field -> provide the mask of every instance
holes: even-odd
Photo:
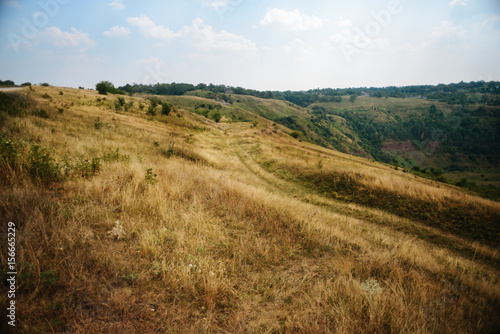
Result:
[[[303,111],[282,101],[272,101],[255,111],[246,97],[222,110],[225,117],[218,123],[192,112],[197,104],[216,102],[193,96],[165,98],[176,107],[169,115],[147,115],[147,96],[125,97],[127,111],[115,104],[117,96],[77,89],[35,86],[2,95],[0,126],[0,214],[3,234],[7,233],[6,221],[17,224],[17,333],[154,333],[496,333],[500,328],[500,204],[462,191],[459,187],[424,179],[372,160],[345,154],[293,138],[290,130],[265,118]],[[6,275],[6,238],[2,238],[1,268]],[[3,310],[7,307],[6,285],[2,287],[0,303]],[[3,321],[2,331],[11,330]]]

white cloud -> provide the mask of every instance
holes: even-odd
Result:
[[[157,57],[151,56],[150,57],[142,59],[136,60],[135,63],[140,64],[152,66],[157,66],[166,67],[166,63]]]
[[[167,40],[177,39],[194,46],[201,51],[211,51],[215,50],[232,51],[246,51],[253,52],[257,51],[256,45],[251,41],[242,36],[222,30],[219,32],[214,31],[212,26],[205,24],[202,19],[198,18],[193,21],[192,25],[182,27],[177,33],[165,27],[157,25],[145,15],[141,15],[140,17],[128,18],[127,22],[131,25],[138,27],[143,36],[160,39]]]
[[[449,5],[452,7],[458,4],[463,5],[461,6],[466,6],[467,4],[470,0],[454,0],[450,1]]]
[[[124,0],[113,0],[112,2],[108,3],[108,7],[109,6],[117,10],[123,10],[125,7],[123,3]]]
[[[359,53],[363,50],[368,49],[387,49],[390,44],[388,39],[379,37],[377,38],[371,38],[347,28],[340,32],[332,35],[323,43],[323,47],[331,50],[340,48],[342,50],[344,49],[353,51],[355,53]]]
[[[175,35],[173,31],[160,25],[160,26],[156,25],[150,18],[143,14],[139,17],[135,17],[127,18],[128,25],[136,26],[139,30],[145,37],[165,39],[171,39],[175,37]]]
[[[343,17],[340,17],[338,22],[338,26],[343,27],[348,27],[352,26],[352,22],[348,19],[344,19]]]
[[[284,44],[283,49],[288,56],[293,56],[298,59],[303,60],[311,60],[317,54],[315,49],[309,45],[305,44],[302,40],[298,39],[294,39],[290,45],[285,45]]]
[[[496,14],[492,14],[484,21],[480,23],[473,24],[469,27],[471,27],[471,32],[476,35],[480,34],[484,29],[491,28],[495,23],[500,22],[500,16]]]
[[[257,51],[256,45],[251,41],[240,35],[238,35],[222,30],[219,33],[215,32],[211,26],[204,24],[203,20],[199,18],[196,18],[191,26],[185,26],[178,32],[179,38],[193,44],[201,51],[221,50],[228,51],[248,51],[252,52]]]
[[[135,63],[141,65],[144,69],[144,76],[142,82],[144,84],[148,84],[162,82],[166,82],[169,75],[165,62],[157,57],[151,56],[150,57],[143,59],[136,60]]]
[[[10,0],[2,0],[1,3],[2,6],[14,8],[19,8],[21,7],[18,1]]]
[[[290,31],[301,31],[314,29],[323,27],[323,21],[319,18],[313,15],[309,16],[302,14],[298,9],[291,11],[286,11],[275,8],[273,9],[268,9],[268,10],[264,17],[260,22],[261,25],[267,26],[276,25],[281,27],[282,29]]]
[[[213,10],[217,10],[216,11],[228,5],[229,1],[230,0],[203,0],[202,3],[202,4],[204,7],[208,7]]]
[[[371,39],[358,33],[354,33],[351,29],[343,29],[340,33],[332,34],[328,39],[327,44],[333,43],[334,44],[351,44],[357,47],[362,48],[368,46],[372,41]]]
[[[52,44],[58,47],[66,47],[79,50],[80,51],[84,51],[89,48],[92,48],[96,46],[96,42],[90,39],[87,33],[85,33],[74,28],[71,28],[70,31],[63,31],[58,28],[54,26],[46,28],[42,31],[38,33],[38,40]]]
[[[447,38],[451,39],[456,37],[464,39],[467,37],[467,32],[462,26],[456,25],[449,21],[442,21],[440,25],[440,26],[435,27],[432,29],[431,36],[432,37],[436,39]]]
[[[108,37],[121,37],[128,36],[131,32],[129,28],[123,27],[119,27],[118,25],[110,28],[110,30],[102,32],[103,36]]]

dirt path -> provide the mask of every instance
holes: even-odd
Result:
[[[25,87],[2,87],[4,88],[0,88],[0,92],[7,92],[21,90]]]
[[[435,229],[399,216],[380,210],[359,205],[352,203],[347,203],[327,198],[318,194],[313,194],[299,185],[288,181],[283,180],[263,169],[253,158],[240,144],[237,140],[233,139],[230,144],[234,152],[241,162],[248,170],[248,171],[259,179],[269,191],[282,194],[286,196],[292,197],[302,202],[308,203],[323,208],[332,213],[337,214],[344,215],[375,226],[380,229],[385,230],[389,233],[398,233],[414,236],[421,240],[437,246],[446,248],[452,252],[465,258],[470,259],[473,252],[470,243],[461,238],[448,234],[442,232]],[[486,264],[494,266],[498,264],[498,260],[491,258],[485,257],[481,259]]]

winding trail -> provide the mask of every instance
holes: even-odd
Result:
[[[256,160],[242,146],[237,138],[231,137],[229,143],[233,151],[243,165],[247,168],[249,172],[256,176],[270,192],[278,193],[315,206],[323,208],[332,213],[347,216],[355,219],[366,224],[370,224],[374,225],[378,228],[391,233],[400,233],[407,236],[413,236],[433,246],[443,247],[455,254],[467,259],[472,259],[481,260],[484,264],[494,268],[500,264],[499,259],[495,256],[478,256],[472,243],[464,239],[438,230],[420,223],[380,210],[352,203],[348,203],[326,197],[314,193],[298,184],[284,180],[269,172],[262,168]]]

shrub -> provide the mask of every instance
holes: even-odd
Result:
[[[160,152],[166,157],[169,158],[175,155],[174,146],[175,143],[173,142],[172,141],[169,145],[169,146],[168,150],[163,149],[162,148]]]
[[[161,112],[162,114],[167,116],[169,115],[171,111],[171,106],[166,103],[162,103],[162,108]]]
[[[100,130],[104,125],[105,124],[101,121],[100,117],[96,117],[98,118],[94,121],[94,127],[96,130]]]
[[[22,158],[22,152],[24,151],[24,147],[23,142],[10,137],[11,136],[0,135],[0,179],[5,180],[10,176],[21,171],[23,163]]]
[[[38,109],[32,112],[33,115],[36,116],[40,117],[41,118],[49,118],[49,114],[48,113],[45,109],[41,108],[42,109]]]
[[[221,120],[222,116],[220,112],[219,111],[215,111],[217,112],[212,113],[212,118],[215,122],[219,123],[218,122]]]
[[[46,148],[36,144],[31,147],[30,153],[28,157],[28,162],[27,171],[32,180],[36,182],[46,184],[57,181],[61,179],[60,167],[54,160],[50,155]]]
[[[146,111],[147,115],[154,116],[156,115],[156,106],[152,105],[151,104],[148,108],[147,113]]]
[[[25,114],[28,108],[29,109],[31,105],[30,100],[23,95],[15,94],[7,94],[0,92],[0,124],[2,124],[1,121],[7,118],[7,116],[21,116]]]
[[[152,168],[148,168],[145,173],[145,180],[146,184],[151,185],[153,185],[157,183],[158,181],[156,177],[158,175],[153,173]]]
[[[83,159],[80,160],[75,167],[76,171],[80,173],[81,177],[87,177],[95,175],[100,169],[101,165],[100,164],[100,157],[94,157],[90,159],[91,160],[87,159],[83,160]]]
[[[150,97],[149,100],[152,106],[155,108],[159,105],[163,103],[162,102],[158,97],[154,96],[152,97]]]
[[[116,111],[120,110],[126,105],[125,98],[123,97],[118,97],[114,102],[115,109]]]

